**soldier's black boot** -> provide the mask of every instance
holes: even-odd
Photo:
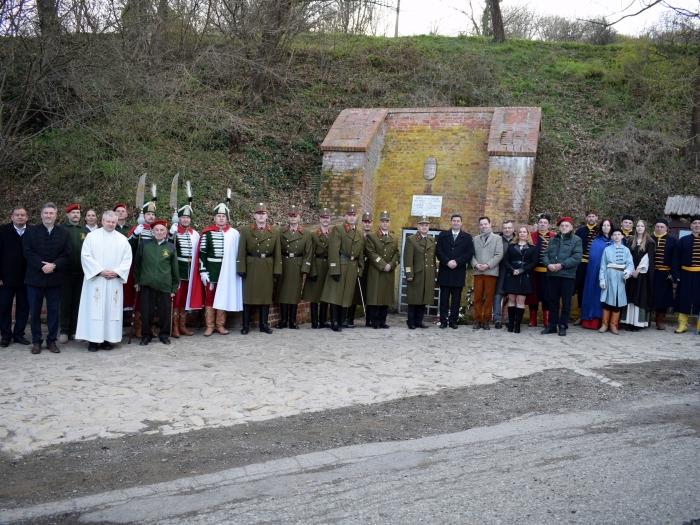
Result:
[[[317,329],[319,328],[318,317],[318,307],[319,307],[318,303],[310,303],[310,308],[312,325],[312,329]]]
[[[426,329],[430,327],[424,324],[423,322],[425,311],[425,305],[414,305],[415,313],[414,317],[415,321],[416,328]]]
[[[337,306],[338,313],[339,317],[339,325],[341,329],[347,327],[347,319],[346,321],[347,308],[343,308],[342,306]]]
[[[355,328],[354,319],[355,314],[357,306],[355,305],[351,305],[347,310],[347,316],[345,324],[343,324],[343,328]]]
[[[245,335],[249,333],[250,318],[251,310],[251,306],[247,304],[244,304],[242,322],[241,334]]]
[[[289,328],[292,329],[297,329],[299,328],[296,322],[298,307],[297,303],[294,305],[290,305],[289,308]]]
[[[409,329],[414,330],[416,329],[415,318],[415,308],[417,308],[413,305],[408,305],[407,320],[407,325]]]
[[[319,328],[329,328],[332,326],[326,322],[328,310],[328,303],[320,302],[319,317]]]
[[[270,305],[260,305],[260,317],[259,328],[260,332],[271,334],[274,332],[268,325],[268,318]]]
[[[330,312],[331,320],[330,326],[333,331],[339,332],[343,330],[339,323],[339,316],[340,318],[339,312],[343,310],[342,306],[331,304],[330,306],[331,314]]]
[[[280,322],[273,327],[278,329],[287,328],[288,324],[287,317],[288,319],[288,305],[281,302],[280,307]]]

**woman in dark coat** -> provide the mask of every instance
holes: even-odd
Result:
[[[635,235],[628,237],[627,244],[633,258],[634,270],[630,278],[626,282],[626,292],[628,303],[621,313],[620,322],[628,325],[628,331],[638,331],[640,327],[649,327],[650,313],[653,302],[654,265],[656,244],[650,236],[645,221],[638,220],[636,227]]]
[[[518,229],[517,234],[509,245],[504,256],[504,265],[506,273],[504,280],[503,287],[509,298],[508,309],[508,332],[520,333],[520,326],[524,313],[526,296],[533,291],[531,272],[537,264],[537,250],[533,243],[527,227],[523,226]]]

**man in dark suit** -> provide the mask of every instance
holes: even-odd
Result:
[[[58,333],[58,311],[61,287],[65,280],[65,270],[72,248],[70,234],[63,228],[55,227],[57,212],[55,204],[48,202],[42,206],[41,214],[42,224],[28,228],[26,233],[22,236],[24,256],[27,262],[27,269],[25,279],[31,316],[30,320],[33,346],[31,353],[39,354],[42,348],[41,313],[44,296],[46,299],[48,335],[46,340],[48,349],[53,353],[61,352],[56,345]]]
[[[0,331],[1,335],[0,347],[8,347],[11,340],[27,346],[30,342],[24,338],[29,312],[26,286],[24,282],[27,264],[22,250],[22,237],[26,231],[26,225],[28,217],[26,209],[19,205],[12,210],[11,223],[0,227]],[[12,306],[16,298],[14,331],[12,327]]]
[[[440,287],[440,328],[446,328],[449,322],[451,328],[456,329],[459,312],[462,290],[465,284],[467,266],[474,255],[474,245],[471,235],[461,231],[462,217],[458,214],[453,214],[451,218],[451,229],[444,231],[439,234],[436,246],[436,254],[439,262],[438,283]],[[449,320],[448,317],[448,306],[449,308]]]

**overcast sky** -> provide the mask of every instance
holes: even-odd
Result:
[[[468,29],[469,25],[467,17],[458,12],[455,7],[468,10],[468,0],[401,0],[401,9],[398,33],[402,36],[429,33],[431,26],[437,25],[439,33],[445,35],[455,35]],[[570,18],[589,18],[601,15],[607,16],[611,20],[619,19],[623,14],[630,14],[640,10],[641,0],[505,0],[501,0],[502,7],[510,5],[527,5],[540,14],[553,14]],[[635,35],[642,31],[646,24],[653,24],[665,9],[659,5],[636,17],[623,20],[618,24],[617,29],[621,33]],[[699,0],[674,0],[674,4],[696,10],[698,9]],[[472,0],[476,10],[482,10],[485,2],[478,0]],[[393,37],[394,29],[394,20],[390,21],[387,34]]]

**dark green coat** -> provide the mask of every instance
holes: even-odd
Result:
[[[131,227],[127,222],[123,227],[118,224],[116,226],[115,230],[126,237],[128,237],[128,234],[131,229]]]
[[[410,305],[433,305],[435,298],[436,259],[434,239],[430,234],[418,240],[418,234],[407,236],[405,244],[403,262],[406,278],[413,278],[412,282],[407,280],[407,292],[406,303]]]
[[[360,277],[359,283],[355,285],[355,290],[353,300],[354,305],[363,305],[363,301],[366,306],[367,285],[368,265],[367,249],[367,245],[366,241],[367,237],[363,231],[363,236],[365,245],[363,258],[364,264]]]
[[[365,250],[368,259],[367,264],[367,290],[365,298],[366,305],[390,306],[395,304],[395,271],[399,264],[400,254],[397,237],[390,232],[385,236],[379,232],[372,232],[365,238],[366,246]],[[384,273],[383,269],[388,263],[392,269]]]
[[[311,272],[313,252],[313,243],[309,231],[299,227],[295,233],[287,226],[280,234],[280,239],[283,267],[283,272],[277,287],[277,302],[287,304],[298,304],[301,299],[303,275]]]
[[[581,239],[572,232],[570,232],[564,236],[560,233],[550,239],[549,243],[542,257],[542,262],[545,267],[549,265],[558,263],[562,264],[562,268],[559,272],[553,273],[548,270],[548,276],[573,279],[575,278],[578,265],[581,263],[583,251]]]
[[[70,234],[72,249],[68,262],[65,267],[65,273],[73,275],[83,275],[83,270],[81,260],[81,254],[82,246],[87,234],[83,226],[74,226],[69,222],[67,221],[59,226],[63,228]]]
[[[329,259],[329,268],[321,297],[322,302],[348,307],[353,304],[353,299],[357,278],[361,273],[364,266],[363,255],[364,246],[362,230],[358,227],[354,229],[347,223],[334,227],[330,234]],[[341,277],[338,282],[333,279],[333,274]]]
[[[253,305],[268,305],[272,303],[273,297],[274,275],[282,275],[283,271],[279,230],[268,225],[265,229],[261,231],[254,223],[250,226],[244,226],[239,231],[240,235],[237,260],[237,272],[245,272],[246,276],[243,280],[243,303]],[[255,257],[251,255],[259,255],[262,257]]]
[[[329,268],[328,253],[330,238],[330,232],[326,236],[319,227],[317,231],[309,233],[312,240],[314,257],[311,261],[311,270],[305,282],[302,297],[303,300],[313,303],[319,303]],[[315,282],[308,277],[316,277]]]
[[[177,253],[174,245],[166,241],[159,245],[156,239],[145,241],[140,245],[136,253],[134,271],[134,282],[141,286],[146,286],[167,293],[175,293],[180,285]]]

